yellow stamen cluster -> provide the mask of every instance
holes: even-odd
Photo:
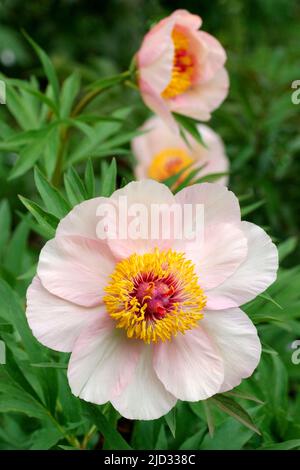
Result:
[[[183,93],[191,87],[194,73],[194,61],[193,57],[189,51],[189,39],[183,32],[175,28],[172,33],[172,38],[175,50],[174,55],[172,74],[170,82],[160,95],[165,99],[171,99]]]
[[[116,327],[125,329],[128,337],[140,339],[147,343],[169,340],[180,332],[182,333],[197,326],[198,321],[203,317],[202,311],[206,303],[206,298],[199,284],[193,263],[189,260],[185,259],[184,254],[170,250],[162,252],[156,248],[154,252],[140,255],[134,254],[118,263],[105,290],[106,294],[104,300],[108,312],[112,318],[116,320]],[[156,285],[164,285],[172,297],[163,314],[159,317],[154,317],[151,313],[150,304],[153,299],[151,294]],[[142,300],[138,298],[137,289],[141,286],[145,279],[149,280],[145,295]]]
[[[148,172],[149,177],[158,181],[162,181],[173,175],[177,174],[179,172],[189,165],[193,163],[194,159],[182,148],[165,148],[154,156],[149,167]]]

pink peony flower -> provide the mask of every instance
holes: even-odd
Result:
[[[202,177],[209,174],[216,173],[224,173],[229,171],[229,162],[225,152],[224,145],[221,138],[210,128],[200,123],[198,127],[207,148],[201,145],[189,135],[188,137],[189,145],[178,135],[174,135],[167,125],[158,117],[152,117],[144,123],[141,130],[146,132],[132,140],[132,149],[137,161],[135,173],[138,180],[149,178],[162,182],[169,177],[175,175],[189,165],[187,173],[193,169],[205,165],[199,172],[196,177]],[[221,177],[217,183],[227,184],[228,177]],[[188,174],[183,173],[183,178]]]
[[[185,10],[176,10],[174,13],[159,22],[147,33],[137,54],[137,65],[139,77],[139,86],[145,104],[168,123],[172,128],[177,128],[171,112],[176,112],[203,121],[210,120],[211,112],[217,108],[227,96],[229,84],[228,76],[224,66],[226,59],[226,53],[217,39],[203,31],[199,31],[202,21],[199,16],[191,14]]]
[[[151,180],[133,182],[112,194],[111,198],[95,198],[77,205],[59,224],[55,238],[47,242],[41,252],[36,275],[27,293],[27,318],[33,333],[42,344],[58,351],[71,352],[68,370],[68,379],[73,394],[87,401],[102,405],[109,401],[124,416],[131,419],[155,419],[167,413],[175,404],[177,399],[189,401],[203,400],[219,392],[230,390],[252,374],[260,359],[261,346],[256,329],[246,314],[239,307],[261,293],[275,280],[278,262],[276,248],[267,234],[260,227],[248,222],[242,222],[238,200],[232,192],[222,185],[207,183],[187,187],[174,196],[165,185]],[[202,204],[204,208],[204,231],[203,242],[159,238],[154,241],[151,223],[147,228],[147,237],[123,240],[120,236],[103,240],[98,237],[96,212],[107,203],[120,211],[119,200],[126,198],[129,208],[138,203],[149,209],[155,204],[172,205]]]

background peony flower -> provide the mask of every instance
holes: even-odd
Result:
[[[132,144],[132,150],[137,160],[137,165],[135,169],[135,173],[138,180],[149,178],[162,182],[167,178],[176,174],[188,165],[193,165],[193,168],[205,166],[197,175],[197,178],[214,173],[224,173],[229,171],[229,162],[225,152],[223,141],[212,129],[205,125],[199,123],[198,127],[207,148],[201,145],[189,135],[187,136],[189,143],[189,147],[180,135],[175,135],[165,123],[158,117],[154,116],[146,121],[141,128],[145,133],[133,139]],[[220,178],[217,182],[226,185],[229,179],[225,176]]]
[[[137,54],[137,65],[139,77],[139,85],[142,97],[146,105],[168,123],[173,129],[177,128],[171,112],[176,112],[205,122],[210,119],[212,111],[219,107],[228,94],[229,80],[224,65],[226,58],[226,53],[217,39],[205,32],[199,31],[202,21],[199,16],[191,14],[185,10],[176,10],[174,13],[159,22],[147,33]]]
[[[99,404],[109,401],[123,416],[133,419],[155,419],[167,413],[178,400],[197,401],[231,389],[253,373],[260,359],[261,347],[256,329],[248,317],[239,307],[261,293],[275,280],[278,262],[276,248],[265,231],[250,222],[241,222],[238,199],[224,186],[206,183],[186,188],[174,196],[165,185],[151,180],[131,183],[116,192],[109,198],[95,198],[79,204],[60,222],[54,239],[47,242],[41,252],[36,276],[28,290],[26,315],[33,333],[42,344],[59,351],[72,352],[68,369],[68,378],[72,392],[85,400]],[[129,206],[136,202],[145,204],[149,208],[152,203],[204,204],[205,223],[203,244],[183,241],[141,239],[100,241],[96,234],[97,219],[95,215],[99,204],[110,202],[118,207],[119,196],[126,196]]]

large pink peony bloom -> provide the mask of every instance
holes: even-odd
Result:
[[[265,231],[250,222],[241,222],[239,203],[235,195],[224,186],[207,183],[188,187],[174,196],[165,185],[151,180],[131,183],[116,192],[109,198],[95,198],[79,204],[60,222],[54,239],[47,242],[41,252],[36,276],[27,292],[27,318],[33,333],[41,343],[55,350],[72,353],[68,369],[68,378],[72,392],[85,400],[99,404],[110,402],[123,416],[133,419],[155,419],[167,413],[175,404],[177,399],[191,401],[203,400],[219,392],[230,390],[252,374],[260,359],[261,347],[256,329],[248,317],[239,307],[261,293],[275,280],[278,262],[276,248]],[[100,240],[96,233],[98,206],[109,202],[118,208],[121,195],[127,199],[129,208],[135,203],[143,204],[148,208],[154,204],[204,204],[204,232],[203,243],[176,240],[151,240],[149,224],[149,238]]]
[[[199,123],[198,127],[206,147],[200,144],[189,135],[188,137],[189,146],[180,135],[175,135],[165,123],[159,117],[155,116],[146,121],[141,128],[145,133],[133,139],[132,144],[132,149],[137,161],[135,173],[138,180],[149,178],[162,182],[171,176],[175,175],[188,166],[188,171],[198,167],[203,167],[197,175],[197,178],[210,174],[228,172],[229,168],[229,163],[222,140],[212,129],[205,125]],[[228,177],[221,177],[217,183],[227,184]],[[183,177],[187,175],[183,172]]]
[[[227,96],[229,84],[228,76],[224,66],[226,59],[226,54],[220,43],[211,35],[203,31],[199,31],[202,21],[200,17],[192,14],[185,10],[178,10],[154,26],[145,37],[137,55],[137,64],[139,76],[139,86],[143,99],[147,106],[164,119],[171,127],[176,128],[171,112],[176,112],[203,121],[210,120],[211,112],[217,108]]]

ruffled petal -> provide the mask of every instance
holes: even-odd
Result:
[[[151,346],[143,345],[143,350],[136,368],[132,379],[128,385],[119,396],[111,400],[114,407],[125,417],[129,419],[150,420],[159,418],[169,412],[175,406],[177,399],[167,391],[156,375],[153,367],[152,358],[152,350]]]
[[[104,307],[100,306],[93,308],[85,308],[69,302],[53,295],[43,287],[37,275],[29,287],[27,293],[27,303],[26,314],[28,322],[34,336],[44,345],[55,350],[63,352],[71,352],[75,342],[82,330],[96,323],[105,314]]]
[[[248,241],[248,254],[245,260],[235,272],[219,286],[207,292],[208,301],[206,307],[210,309],[225,309],[239,306],[251,300],[264,291],[270,285],[275,281],[278,267],[278,254],[277,249],[270,238],[263,229],[249,222],[242,222],[241,226]]]
[[[109,276],[113,271],[115,266],[115,260],[105,242],[98,240],[93,240],[76,236],[69,236],[67,237],[58,237],[52,240],[48,241],[41,251],[39,261],[37,272],[40,279],[44,287],[51,293],[71,302],[87,307],[91,307],[101,304],[104,287],[108,284]]]
[[[261,353],[261,344],[255,327],[247,315],[237,308],[228,310],[216,311],[207,311],[202,321],[203,327],[211,338],[223,359],[224,367],[224,381],[219,392],[224,392],[232,389],[240,384],[242,379],[249,377],[257,366],[259,362]]]
[[[113,193],[111,201],[115,203],[117,208],[116,229],[116,239],[108,239],[108,245],[113,253],[117,258],[122,259],[127,257],[134,253],[143,253],[153,251],[155,247],[162,249],[169,249],[173,241],[168,236],[163,234],[162,228],[164,211],[168,211],[169,206],[173,204],[175,200],[173,195],[167,186],[152,180],[147,180],[129,183],[127,186]],[[158,225],[155,217],[150,216],[153,208],[156,212],[159,208],[162,210]],[[124,220],[120,218],[120,214],[125,212],[125,206],[129,216]],[[138,223],[142,219],[147,222],[142,224]],[[122,234],[124,226],[126,229],[126,233]]]
[[[83,202],[75,206],[60,222],[57,227],[56,236],[65,236],[74,235],[81,236],[87,238],[93,239],[97,239],[97,224],[99,220],[97,216],[97,211],[100,205],[106,204],[109,202],[109,198],[101,197],[97,197]]]
[[[199,276],[199,282],[204,291],[211,289],[219,285],[232,275],[246,258],[248,250],[247,238],[242,230],[236,224],[220,224],[218,225],[209,225],[204,231],[203,242],[199,241],[194,241],[186,244],[185,249],[186,257],[192,260],[196,268],[197,275]]]
[[[204,223],[206,227],[223,223],[228,223],[239,224],[241,219],[239,202],[236,196],[227,188],[215,183],[204,183],[200,184],[196,184],[185,188],[175,195],[176,202],[182,204],[190,204],[194,205],[199,204],[204,204]]]
[[[158,377],[164,385],[167,390],[179,399],[189,401],[196,401],[206,399],[218,392],[224,379],[224,371],[223,360],[207,334],[201,325],[200,320],[198,327],[188,331],[184,335],[180,333],[170,342],[162,342],[155,345],[154,350],[154,368]]]
[[[102,404],[112,400],[121,393],[126,386],[131,382],[141,350],[142,343],[137,340],[128,339],[123,330],[119,330],[115,328],[115,322],[108,316],[91,327],[84,330],[76,342],[70,360],[68,370],[68,379],[73,394],[87,401],[97,404]]]

